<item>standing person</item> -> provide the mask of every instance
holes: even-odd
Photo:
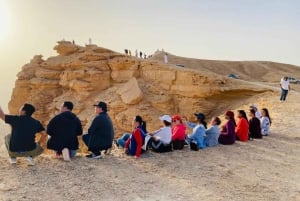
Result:
[[[290,89],[290,84],[287,76],[286,76],[282,78],[280,82],[281,92],[280,102],[285,102],[286,100],[286,98]]]
[[[238,118],[237,125],[235,129],[236,134],[236,138],[237,140],[245,142],[248,141],[249,137],[249,125],[248,120],[246,114],[247,113],[243,110],[239,110],[238,113]]]
[[[132,56],[131,50],[128,50],[129,54],[129,56]]]
[[[173,149],[175,150],[179,150],[183,149],[185,143],[186,135],[186,127],[187,126],[183,125],[181,117],[178,115],[174,115],[172,118],[172,124],[173,122],[172,129],[172,141]]]
[[[252,104],[250,107],[250,109],[254,109],[255,111],[255,115],[259,120],[261,118],[261,114],[256,104]]]
[[[188,121],[186,121],[187,126],[190,128],[194,129],[193,130],[192,134],[188,135],[187,138],[187,143],[190,144],[191,149],[193,149],[192,145],[191,147],[192,142],[197,144],[198,148],[202,149],[206,147],[205,143],[204,142],[204,138],[207,126],[207,124],[205,121],[205,115],[201,113],[195,113],[194,115],[197,123],[192,123]],[[186,117],[184,117],[185,119],[186,120]]]
[[[55,117],[51,119],[47,127],[47,132],[50,137],[47,143],[47,148],[56,151],[56,157],[59,158],[62,156],[65,161],[70,161],[70,157],[75,157],[79,145],[78,140],[78,136],[82,135],[82,126],[80,121],[74,113],[72,113],[73,107],[73,103],[69,101],[65,101],[62,105],[60,109],[60,114],[56,115]]]
[[[138,57],[138,50],[136,48],[135,53],[135,57]]]
[[[152,136],[152,140],[151,144],[149,141],[151,147],[153,151],[161,153],[171,151],[172,149],[171,145],[172,133],[171,125],[172,121],[171,117],[168,115],[164,115],[158,118],[161,122],[162,126],[160,129],[150,133],[147,134],[151,136]]]
[[[164,55],[164,61],[167,65],[168,63],[168,54],[166,52]]]
[[[108,114],[107,113],[107,104],[104,102],[100,102],[96,105],[94,105],[95,109],[95,112],[96,116],[92,122],[92,123],[88,130],[88,134],[83,135],[82,139],[87,146],[89,151],[93,152],[85,157],[89,158],[98,159],[102,157],[101,154],[101,150],[105,150],[107,154],[111,149],[114,136],[114,130],[112,122]]]
[[[249,123],[249,138],[255,138],[260,139],[262,138],[261,129],[260,121],[255,115],[255,110],[253,109],[252,108],[249,112],[249,118],[250,116]]]
[[[210,147],[218,145],[218,139],[220,134],[219,127],[220,123],[221,125],[221,121],[219,117],[213,117],[211,121],[211,125],[213,125],[208,129],[206,131],[206,136],[204,138],[204,142],[206,146]]]
[[[37,120],[31,117],[35,110],[34,106],[26,103],[21,107],[19,115],[5,115],[0,106],[0,117],[5,123],[10,124],[12,129],[10,134],[5,137],[5,143],[10,159],[11,164],[17,164],[17,157],[26,157],[29,165],[36,165],[33,158],[39,155],[43,152],[43,148],[39,144],[45,140],[47,136],[44,128],[41,123]],[[42,135],[38,143],[35,142],[35,138],[37,133],[41,133]]]
[[[140,50],[140,58],[143,58],[143,54]]]
[[[270,117],[269,112],[267,108],[263,108],[261,112],[262,114],[262,116],[260,120],[261,124],[261,132],[263,136],[268,136],[270,131],[270,127],[272,122]]]
[[[227,145],[231,145],[235,143],[236,137],[235,131],[236,123],[234,117],[234,113],[231,111],[227,111],[225,114],[225,119],[228,120],[224,126],[223,127],[222,132],[221,130],[219,138],[218,140],[220,144]]]
[[[144,143],[146,134],[147,132],[146,127],[146,123],[142,118],[142,117],[138,115],[134,118],[132,123],[133,129],[133,130],[132,134],[126,133],[120,138],[116,141],[116,145],[124,148],[124,152],[133,156],[135,157],[133,158],[139,158],[142,152],[142,147]]]
[[[128,49],[124,49],[125,54],[128,55]]]

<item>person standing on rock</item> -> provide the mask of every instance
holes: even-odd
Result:
[[[136,48],[135,53],[135,57],[138,57],[138,50]]]
[[[143,54],[140,50],[140,58],[143,58]]]
[[[280,102],[285,102],[289,91],[290,91],[290,84],[287,76],[286,76],[282,78],[280,82],[281,92]]]
[[[164,61],[167,65],[168,63],[168,54],[166,52],[164,55]]]
[[[82,139],[88,148],[88,150],[93,153],[86,156],[88,158],[99,159],[103,156],[101,156],[101,151],[105,149],[105,153],[109,153],[111,149],[114,137],[114,130],[112,122],[108,114],[107,113],[107,104],[104,102],[100,102],[96,105],[94,105],[95,109],[96,116],[92,122],[92,123],[88,130],[88,134],[83,135]]]
[[[72,113],[73,107],[73,103],[69,101],[65,101],[62,105],[60,109],[60,114],[56,115],[55,117],[51,119],[47,127],[47,132],[50,137],[47,143],[47,148],[55,151],[57,158],[63,157],[64,161],[70,161],[70,157],[75,157],[79,145],[78,140],[78,136],[82,135],[82,126],[80,121],[74,113]]]
[[[5,123],[10,124],[12,129],[11,134],[5,136],[5,143],[10,159],[11,164],[17,164],[17,157],[26,157],[29,165],[36,165],[33,158],[39,155],[43,152],[43,148],[39,144],[44,141],[47,136],[44,128],[41,123],[37,120],[31,117],[35,110],[34,106],[26,103],[21,107],[19,115],[5,115],[0,106],[0,117]],[[35,137],[37,133],[41,133],[42,135],[40,138],[38,143],[35,142]]]

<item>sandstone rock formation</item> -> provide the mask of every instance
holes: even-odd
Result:
[[[229,108],[238,101],[245,100],[250,96],[271,90],[261,85],[255,85],[245,81],[229,79],[224,76],[201,69],[196,70],[183,68],[153,60],[144,60],[114,52],[110,50],[92,45],[82,47],[62,40],[55,48],[58,52],[57,56],[43,60],[41,55],[35,56],[28,64],[24,65],[16,81],[9,107],[10,113],[17,113],[20,106],[25,102],[29,102],[36,106],[37,110],[35,116],[46,125],[49,120],[57,111],[63,101],[70,100],[75,104],[74,111],[79,117],[86,129],[94,117],[94,110],[92,105],[101,100],[107,102],[109,106],[109,113],[114,123],[117,136],[126,131],[131,131],[132,118],[136,115],[144,116],[150,131],[159,127],[158,115],[167,114],[184,114],[190,116],[196,112],[202,112],[210,116]]]

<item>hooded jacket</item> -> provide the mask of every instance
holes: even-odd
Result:
[[[47,143],[47,148],[53,150],[60,151],[64,148],[67,148],[71,150],[77,150],[79,145],[77,136],[81,135],[82,133],[82,126],[80,121],[76,116],[76,115],[69,111],[65,111],[55,116],[49,123],[47,127],[47,132],[50,137],[50,138]]]

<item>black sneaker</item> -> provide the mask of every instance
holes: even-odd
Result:
[[[99,159],[103,157],[99,154],[97,155],[93,153],[85,156],[88,158],[95,159]]]

